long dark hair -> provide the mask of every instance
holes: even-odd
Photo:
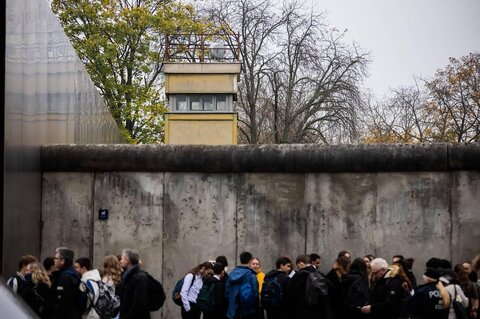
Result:
[[[363,258],[357,258],[355,259],[354,259],[350,266],[350,270],[349,273],[355,272],[360,274],[366,285],[367,284],[368,286],[368,278],[367,265]]]
[[[463,264],[456,264],[454,268],[454,272],[456,273],[458,282],[462,284],[469,281],[468,274],[468,273]]]
[[[191,273],[195,275],[203,268],[208,269],[213,269],[213,266],[211,262],[207,261],[207,262],[202,263],[197,266],[190,271],[189,273]]]

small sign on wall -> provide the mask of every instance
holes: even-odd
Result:
[[[99,209],[98,215],[98,219],[101,220],[108,220],[109,215],[109,211],[106,209]]]

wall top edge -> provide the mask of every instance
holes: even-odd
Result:
[[[199,172],[222,173],[257,172],[307,173],[324,172],[366,172],[480,170],[480,143],[462,144],[434,143],[436,144],[388,144],[342,145],[292,144],[272,145],[236,145],[220,146],[198,145],[126,145],[122,144],[98,145],[75,145],[63,144],[42,146],[42,171],[77,171],[81,172],[108,171],[146,171]]]

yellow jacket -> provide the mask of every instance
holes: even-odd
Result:
[[[261,292],[264,281],[265,275],[266,274],[262,272],[260,268],[256,275],[258,283],[259,291],[259,295]]]

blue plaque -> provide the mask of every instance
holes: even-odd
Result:
[[[108,220],[109,212],[107,209],[99,209],[98,215],[98,219],[101,220]]]

